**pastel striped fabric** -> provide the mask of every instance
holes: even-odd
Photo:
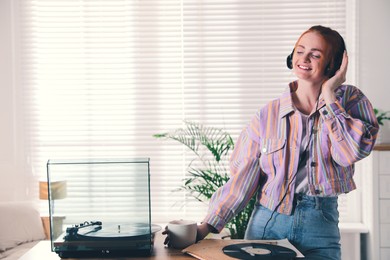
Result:
[[[248,126],[244,128],[237,141],[230,161],[231,177],[229,181],[214,194],[210,201],[208,214],[204,220],[219,231],[223,229],[226,223],[237,213],[244,208],[252,196],[256,194],[259,203],[273,211],[280,202],[277,212],[285,214],[291,214],[293,204],[295,181],[295,175],[298,168],[300,147],[302,139],[302,122],[300,113],[296,111],[292,103],[291,92],[297,87],[297,82],[292,82],[280,98],[270,102],[255,115]],[[312,137],[308,147],[309,158],[307,170],[309,185],[309,194],[315,196],[336,196],[342,193],[346,193],[356,188],[353,178],[354,170],[354,163],[368,156],[373,148],[379,128],[371,103],[358,88],[350,85],[342,85],[336,91],[337,102],[327,105],[320,95],[318,109],[309,116],[309,124],[308,131],[313,129]],[[281,201],[286,192],[286,197]]]

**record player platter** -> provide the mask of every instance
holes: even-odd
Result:
[[[78,234],[80,235],[84,235],[90,237],[108,238],[109,237],[118,237],[135,236],[144,235],[149,233],[149,225],[143,224],[116,224],[118,225],[113,224],[108,226],[104,226],[97,232],[93,232],[85,230],[79,230]],[[151,228],[151,232],[154,233],[162,229],[161,228],[161,227],[157,225],[152,225]]]
[[[93,240],[94,239],[106,239],[115,238],[113,239],[133,238],[150,234],[150,232],[153,234],[161,230],[161,227],[153,224],[150,226],[146,224],[138,223],[133,224],[112,224],[97,226],[92,226],[82,229],[78,229],[77,234],[78,239],[84,238]],[[68,237],[68,240],[72,240],[72,237]]]

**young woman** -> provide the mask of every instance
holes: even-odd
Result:
[[[368,156],[373,148],[378,130],[378,124],[371,103],[357,87],[342,84],[346,77],[348,58],[343,39],[338,32],[324,26],[313,26],[301,35],[287,61],[288,67],[292,69],[298,79],[290,84],[281,97],[268,103],[253,117],[249,125],[244,128],[237,142],[230,161],[231,179],[214,194],[210,202],[208,214],[198,228],[198,240],[202,239],[210,232],[219,232],[234,215],[245,207],[251,197],[257,193],[257,202],[246,232],[246,239],[281,239],[286,238],[304,254],[307,259],[341,259],[338,222],[337,195],[347,193],[356,188],[353,178],[354,170],[354,163]]]

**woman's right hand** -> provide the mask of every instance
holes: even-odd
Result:
[[[212,226],[206,223],[201,223],[203,224],[197,225],[197,233],[196,242],[197,242],[204,239],[213,229]],[[170,246],[169,243],[169,231],[167,227],[165,227],[165,229],[162,233],[163,235],[167,235],[164,241],[164,245]]]

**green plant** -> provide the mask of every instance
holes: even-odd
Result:
[[[387,116],[388,113],[390,113],[390,111],[385,111],[385,112],[377,110],[379,109],[374,108],[374,112],[377,119],[379,125],[383,125],[383,121],[386,120],[390,120],[390,117]]]
[[[174,140],[184,145],[194,153],[195,157],[188,166],[188,176],[183,181],[183,185],[178,189],[185,191],[196,199],[202,202],[207,202],[218,188],[225,184],[229,179],[229,174],[224,165],[227,161],[227,157],[230,150],[234,148],[234,142],[230,135],[222,129],[188,121],[184,121],[184,127],[168,133],[156,134],[154,137]],[[232,238],[243,238],[247,225],[255,204],[255,198],[252,198],[246,207],[233,218],[226,226],[229,230]]]

